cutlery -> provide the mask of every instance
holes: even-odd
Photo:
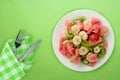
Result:
[[[16,55],[16,51],[18,47],[20,47],[25,36],[25,34],[24,30],[20,29],[22,30],[19,30],[19,32],[17,36],[14,44],[15,44],[14,52]]]
[[[27,58],[25,57],[27,57],[31,54],[29,53],[33,53],[32,52],[41,42],[41,40],[36,41],[34,44],[31,45],[29,49],[24,53],[26,54],[24,54],[18,59],[20,62],[23,61],[25,61],[23,60]]]

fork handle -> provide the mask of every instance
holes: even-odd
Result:
[[[14,46],[13,51],[16,56],[16,54],[17,48]]]

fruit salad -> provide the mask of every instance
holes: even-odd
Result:
[[[82,63],[89,66],[95,66],[98,60],[102,58],[106,54],[107,42],[105,39],[105,36],[107,36],[108,31],[107,27],[104,24],[103,25],[101,20],[97,18],[93,18],[90,20],[89,20],[84,16],[81,16],[77,17],[70,21],[71,20],[66,20],[65,24],[65,28],[63,32],[62,31],[60,35],[59,46],[59,50],[61,54],[70,60],[70,62],[77,64],[81,64]]]

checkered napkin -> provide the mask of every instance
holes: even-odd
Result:
[[[14,48],[14,43],[15,39],[10,39],[6,42],[2,51],[0,54],[0,80],[20,80],[26,73],[31,67],[34,62],[34,56],[32,52],[23,62],[19,62],[16,57],[19,57],[27,51],[31,44],[31,38],[28,36],[27,35],[24,39],[24,41],[23,41],[21,46],[17,49],[17,53],[16,56],[13,52]]]

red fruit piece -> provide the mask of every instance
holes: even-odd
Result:
[[[92,53],[88,53],[87,56],[87,60],[90,62],[96,62],[98,60],[97,55]]]
[[[90,30],[91,26],[84,26],[83,29],[83,31],[87,31],[86,32]]]
[[[70,58],[72,55],[71,54],[67,52],[66,46],[61,44],[59,47],[59,50],[62,54],[63,55],[67,57],[68,58]]]
[[[107,27],[103,25],[102,24],[99,31],[99,35],[104,36],[108,31]]]
[[[62,42],[64,41],[68,38],[67,37],[64,33],[61,33],[60,36],[60,44],[64,43]]]
[[[96,18],[92,18],[92,22],[91,20],[92,25],[96,25],[94,24],[100,25],[101,23],[100,19]]]
[[[68,20],[66,20],[65,24],[67,28],[67,29],[71,29],[72,25],[72,23]]]
[[[94,67],[96,63],[97,62],[91,62],[91,66]]]
[[[87,21],[84,21],[84,25],[83,30],[87,32],[89,31],[92,26],[91,22],[89,20],[85,20]]]
[[[108,43],[105,39],[104,41],[104,45],[102,46],[106,49],[108,47]]]
[[[65,46],[61,44],[59,47],[59,50],[64,56],[67,52],[67,50]]]
[[[76,49],[75,51],[75,55],[78,56],[79,56],[79,49]]]
[[[66,46],[67,52],[71,54],[72,55],[76,54],[75,53],[75,49],[71,43],[66,43]]]
[[[69,53],[71,53],[71,55],[75,55],[75,48],[70,48]]]
[[[96,24],[94,26],[93,24],[92,31],[90,32],[97,33],[98,33],[100,29],[100,25]]]
[[[76,63],[74,64],[79,64],[81,60],[82,59],[78,56],[74,55],[70,58],[70,61]]]
[[[89,35],[89,40],[88,41],[94,45],[95,45],[101,42],[102,40],[102,38],[97,34],[93,34]]]
[[[65,55],[68,59],[69,58],[72,56],[70,53],[66,53]]]
[[[81,29],[79,30],[83,29],[83,22],[77,21],[77,26]]]
[[[100,25],[96,24],[92,26],[87,32],[87,34],[90,34],[92,32],[93,33],[97,33],[98,34],[100,29]]]

